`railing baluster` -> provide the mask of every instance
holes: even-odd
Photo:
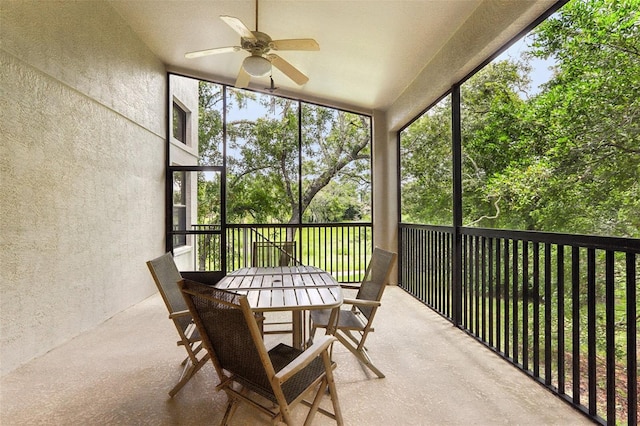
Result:
[[[589,414],[596,417],[597,411],[597,398],[596,391],[597,387],[596,352],[596,279],[595,250],[589,248],[587,254],[588,300],[587,298],[588,310],[588,378],[589,400]]]
[[[437,290],[438,282],[437,278],[438,270],[438,259],[439,255],[438,248],[438,235],[434,230],[431,237],[432,241],[432,257],[431,262],[433,270],[432,275],[433,275],[431,283],[431,291],[432,305],[437,308],[438,304],[437,295]]]
[[[486,314],[487,310],[486,301],[487,301],[486,276],[487,261],[486,256],[486,238],[481,236],[481,260],[482,258],[481,267],[481,295],[482,307],[481,305],[482,314],[481,339],[486,342],[486,325],[487,319]]]
[[[427,266],[426,288],[426,292],[425,297],[428,302],[428,306],[434,306],[433,301],[433,274],[434,268],[433,263],[434,259],[433,236],[433,231],[427,231],[427,243],[425,247]]]
[[[494,239],[489,237],[488,242],[488,311],[488,334],[489,345],[492,347],[494,343],[494,306],[495,302],[494,281],[494,256],[493,245]]]
[[[417,278],[416,282],[418,286],[417,291],[418,297],[425,303],[427,303],[424,292],[424,288],[426,287],[426,279],[428,272],[425,265],[426,263],[426,259],[423,255],[425,249],[426,241],[425,235],[426,231],[421,229],[419,233],[419,238],[420,244],[416,248],[416,261],[420,266],[420,272]]]
[[[565,393],[565,337],[564,333],[565,329],[565,319],[564,286],[564,245],[558,245],[557,248],[557,343],[557,359],[558,393],[562,395]]]
[[[416,229],[410,228],[412,229],[403,229],[402,238],[402,252],[400,253],[402,257],[402,269],[400,272],[404,278],[402,280],[402,285],[406,287],[413,296],[416,296],[415,281],[416,267],[413,263],[413,257],[414,251],[409,249],[409,242],[413,241],[415,247],[415,237]]]
[[[529,290],[528,286],[529,282],[529,243],[525,240],[523,240],[522,245],[522,298],[523,302],[522,304],[523,308],[522,317],[522,364],[525,371],[529,371],[529,320],[530,322],[529,313]]]
[[[414,229],[412,233],[413,240],[416,243],[411,246],[407,242],[407,248],[411,254],[410,259],[412,265],[415,265],[414,271],[411,277],[412,287],[413,293],[419,300],[419,278],[422,273],[422,265],[418,261],[418,255],[416,251],[422,243],[420,235],[422,230]]]
[[[614,260],[614,252],[610,250],[606,250],[605,283],[606,327],[606,377],[607,399],[607,423],[611,425],[616,425],[616,402],[615,381],[616,373],[615,350],[615,315]]]
[[[447,236],[447,309],[446,314],[448,318],[451,318],[453,314],[453,249],[454,239],[453,233],[448,233]]]
[[[425,255],[428,242],[427,239],[428,235],[428,231],[422,230],[420,233],[420,240],[421,244],[418,246],[418,250],[416,255],[420,256],[418,261],[421,267],[421,273],[418,280],[419,286],[418,292],[419,296],[424,302],[428,304],[428,301],[426,297],[426,288],[428,284],[428,273],[429,273],[427,265],[428,261],[426,255]]]
[[[580,249],[577,247],[572,247],[572,264],[571,268],[572,276],[572,371],[573,369],[572,379],[573,383],[572,392],[573,404],[580,405],[580,396],[581,370],[580,361],[581,357],[580,352]]]
[[[472,328],[472,315],[473,297],[472,293],[473,271],[472,267],[473,261],[473,236],[463,236],[464,258],[464,265],[465,269],[464,280],[464,303],[463,307],[464,311],[463,315],[464,321],[463,326],[470,331]]]
[[[437,311],[442,311],[442,270],[443,266],[442,249],[442,237],[443,237],[441,233],[436,233],[435,236],[435,251],[436,255],[435,260],[436,263],[435,268],[436,268],[435,273],[435,306]]]
[[[545,265],[544,272],[544,284],[545,288],[544,292],[545,308],[545,329],[544,333],[545,339],[545,357],[544,361],[545,369],[545,385],[551,385],[552,371],[552,355],[551,339],[552,329],[551,325],[552,321],[551,314],[552,299],[551,288],[551,244],[547,243],[545,246],[545,254],[544,261]]]
[[[510,309],[509,305],[510,301],[509,292],[509,265],[510,253],[509,255],[510,240],[505,238],[504,251],[504,288],[503,292],[504,308],[504,352],[505,356],[509,356],[510,348],[509,330],[510,316]]]
[[[632,253],[627,253],[625,258],[626,262],[626,290],[627,306],[626,310],[627,326],[627,332],[626,336],[627,342],[627,402],[628,408],[627,419],[627,423],[631,424],[634,420],[638,418],[638,398],[637,373],[638,369],[637,348],[637,320],[636,320],[638,314],[637,309],[636,255]]]
[[[513,240],[512,261],[513,262],[512,269],[512,301],[513,305],[512,314],[512,344],[513,362],[518,364],[519,360],[519,316],[519,312],[518,308],[519,300],[518,281],[519,283],[518,255],[519,249],[518,251],[519,241],[515,239]]]
[[[480,332],[480,300],[481,296],[480,289],[480,268],[480,237],[475,235],[475,242],[474,253],[475,259],[474,266],[475,270],[474,275],[474,289],[475,297],[474,301],[475,307],[474,332],[477,336]]]
[[[435,283],[436,287],[436,310],[442,313],[446,311],[444,294],[446,286],[445,270],[446,256],[445,258],[446,251],[445,244],[446,246],[445,235],[441,232],[436,232],[436,274],[437,279]]]
[[[534,302],[534,310],[533,317],[534,315],[533,334],[534,334],[533,347],[534,366],[533,373],[534,377],[539,378],[540,376],[540,247],[538,242],[533,242],[533,280]]]
[[[502,321],[502,302],[501,277],[501,242],[502,240],[498,238],[496,241],[496,265],[495,269],[496,271],[495,288],[496,292],[495,296],[496,310],[496,316],[495,314],[496,322],[496,348],[499,353],[501,350],[501,341],[502,331],[501,327]]]

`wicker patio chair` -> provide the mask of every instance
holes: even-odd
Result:
[[[216,389],[226,391],[229,401],[221,424],[227,424],[240,402],[244,402],[269,416],[273,422],[280,421],[292,426],[291,408],[302,401],[310,407],[305,424],[309,424],[317,411],[335,420],[339,424],[343,423],[333,376],[334,363],[329,358],[329,348],[336,339],[328,334],[304,351],[296,349],[281,343],[267,352],[256,319],[251,310],[246,296],[205,285],[185,279],[179,285],[219,376],[220,382]],[[333,413],[318,407],[327,388],[333,405]],[[316,388],[312,402],[303,399]]]
[[[252,246],[252,267],[265,267],[288,266],[294,265],[297,263],[296,256],[296,241],[255,241]]]
[[[255,241],[252,245],[252,267],[267,267],[290,266],[297,264],[296,255],[296,241]],[[282,313],[263,313],[264,320],[262,326],[264,334],[293,334],[293,320],[282,320]],[[305,323],[303,330],[306,332],[307,328]]]
[[[187,352],[187,356],[182,362],[183,370],[178,382],[168,393],[172,397],[178,393],[182,388],[208,360],[209,356],[203,349],[199,332],[192,320],[191,314],[188,309],[177,283],[182,277],[176,266],[171,253],[167,253],[146,263],[148,267],[169,313],[169,317],[173,322],[180,338],[177,342],[178,346],[183,346]]]
[[[365,342],[369,333],[375,331],[372,325],[377,310],[381,303],[380,301],[387,283],[388,279],[396,254],[375,247],[363,281],[360,286],[355,299],[344,298],[343,305],[352,305],[350,310],[340,310],[338,321],[335,332],[335,337],[348,349],[368,368],[381,378],[386,376],[372,363],[365,346]],[[310,321],[311,325],[310,336],[312,342],[317,328],[328,328],[331,310],[315,310],[310,312]]]

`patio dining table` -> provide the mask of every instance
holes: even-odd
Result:
[[[342,291],[340,285],[328,272],[316,267],[299,265],[300,266],[269,267],[256,267],[242,268],[232,272],[218,282],[215,287],[223,289],[246,294],[248,301],[254,312],[292,311],[293,347],[302,348],[304,344],[304,332],[303,321],[304,311],[315,309],[333,309],[333,320],[338,314],[338,310],[343,300]]]

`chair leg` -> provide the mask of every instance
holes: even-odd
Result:
[[[169,393],[170,397],[174,397],[182,388],[195,374],[209,359],[209,355],[207,352],[197,363],[189,365],[191,366],[186,365],[184,369],[180,379],[176,385],[171,389]]]
[[[190,358],[188,355],[181,363],[180,365],[183,366],[185,366],[190,359]],[[183,373],[184,375],[184,372]]]
[[[236,399],[231,397],[228,394],[228,398],[229,400],[223,418],[220,424],[221,426],[225,426],[228,425],[231,418],[235,412],[239,404],[239,403]]]
[[[340,333],[336,333],[336,338],[348,349],[358,358],[358,360],[373,372],[380,378],[384,378],[385,376],[372,362],[370,358],[364,349],[359,350],[355,347]]]
[[[311,424],[316,413],[318,409],[324,392],[323,392],[327,385],[326,376],[321,382],[319,386],[318,390],[314,398],[304,423],[305,426],[307,426]]]
[[[331,364],[331,360],[325,351],[322,356],[326,371],[326,383],[329,390],[331,400],[333,406],[335,419],[338,425],[339,426],[343,425],[343,419],[340,406],[333,373],[333,367]]]
[[[361,344],[361,339],[357,339],[350,330],[342,330],[340,331],[346,335],[346,336],[350,338],[353,343],[359,347],[357,348],[364,347],[362,342]]]
[[[311,346],[313,343],[313,339],[315,336],[315,335],[317,328],[314,323],[314,325],[311,328],[309,334],[309,338],[306,343],[307,347]]]

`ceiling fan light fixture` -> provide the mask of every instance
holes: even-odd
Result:
[[[271,62],[265,58],[261,56],[257,55],[251,55],[244,59],[242,66],[246,72],[250,75],[254,77],[263,77],[267,75],[271,72]]]

